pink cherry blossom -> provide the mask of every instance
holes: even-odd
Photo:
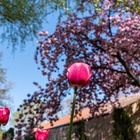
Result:
[[[41,31],[43,32],[39,32],[38,35],[40,36],[44,36],[48,35],[48,32],[46,31]]]

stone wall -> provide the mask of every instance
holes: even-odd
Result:
[[[84,124],[86,140],[113,140],[112,131],[112,118],[111,113],[110,115],[106,115],[90,119],[91,120],[85,121],[84,120]],[[140,101],[136,101],[138,102],[133,103],[125,108],[130,114],[135,124],[135,128],[137,132],[137,140],[140,140]],[[63,126],[61,127],[55,128],[51,130],[50,135],[48,140],[67,140],[68,126]],[[78,133],[79,126],[78,124],[74,124],[72,138],[72,140],[79,140],[78,135],[79,131]]]
[[[112,126],[110,121],[110,117],[108,114],[107,116],[96,118],[89,120],[84,122],[85,132],[85,134],[86,140],[112,140]],[[68,126],[62,126],[64,127],[59,127],[51,130],[50,135],[48,140],[67,140],[68,130]],[[79,124],[75,123],[73,127],[72,140],[79,140],[78,134],[79,132]]]

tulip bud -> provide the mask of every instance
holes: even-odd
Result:
[[[47,139],[49,135],[49,131],[47,130],[43,130],[39,129],[36,131],[35,138],[37,140],[47,140]]]
[[[6,108],[0,107],[0,124],[6,125],[8,123],[10,112],[9,108]]]
[[[68,68],[67,73],[67,77],[70,83],[74,88],[78,87],[82,87],[87,85],[92,75],[91,69],[89,65],[84,63],[78,62],[77,62],[73,64]]]

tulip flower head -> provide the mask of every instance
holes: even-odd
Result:
[[[67,73],[67,77],[70,83],[74,88],[77,87],[82,87],[87,85],[92,75],[91,69],[89,65],[81,62],[77,62],[73,64],[68,68]]]
[[[35,138],[37,140],[47,140],[47,139],[49,135],[49,131],[47,130],[43,130],[39,129],[36,131]]]
[[[8,123],[10,112],[9,108],[5,107],[7,108],[0,107],[0,124],[6,125]]]

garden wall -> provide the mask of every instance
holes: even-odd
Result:
[[[93,118],[87,121],[84,121],[81,126],[80,122],[75,124],[74,125],[72,137],[73,139],[71,140],[79,140],[78,135],[79,134],[83,131],[82,128],[86,129],[84,130],[86,138],[85,140],[113,140],[112,131],[112,118],[111,114],[108,115],[101,116],[99,117]],[[137,139],[140,140],[140,100],[137,101],[126,106],[124,105],[126,110],[130,113],[131,116],[133,121],[134,121],[136,132],[137,130]],[[48,140],[67,140],[68,126],[60,126],[62,127],[55,128],[51,130],[50,135]]]

